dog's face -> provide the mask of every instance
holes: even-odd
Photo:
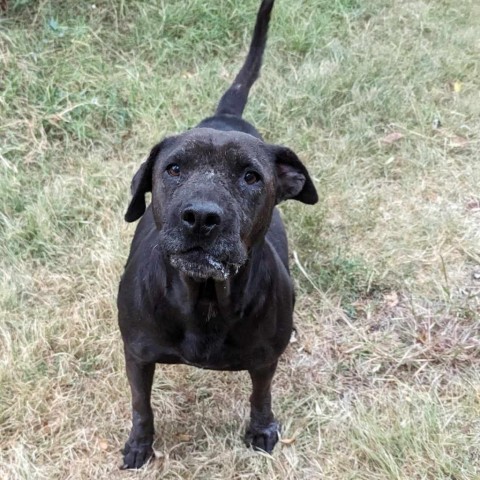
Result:
[[[163,253],[172,266],[195,280],[213,279],[221,282],[235,274],[247,260],[249,249],[263,238],[270,223],[273,207],[278,203],[289,198],[312,204],[318,200],[316,191],[306,169],[294,153],[287,148],[267,144],[248,134],[197,128],[177,136],[167,138],[153,148],[148,159],[143,163],[132,182],[132,199],[125,217],[128,222],[137,220],[145,211],[145,193],[151,190],[153,215],[160,234],[160,244]]]

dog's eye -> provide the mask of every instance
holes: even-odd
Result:
[[[172,176],[176,177],[180,175],[180,166],[177,164],[170,164],[166,169],[167,173],[171,176]]]
[[[251,185],[258,182],[260,179],[260,178],[259,174],[253,171],[249,171],[245,173],[244,179],[247,184]]]

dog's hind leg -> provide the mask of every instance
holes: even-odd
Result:
[[[280,436],[278,434],[280,426],[274,417],[271,408],[271,384],[276,369],[277,363],[260,369],[248,370],[252,381],[253,390],[250,398],[251,408],[251,413],[250,424],[246,432],[245,441],[248,446],[271,453]]]

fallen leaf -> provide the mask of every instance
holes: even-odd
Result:
[[[422,344],[426,344],[428,339],[426,332],[422,330],[417,334],[416,339],[417,342]]]
[[[164,458],[165,456],[165,455],[162,451],[155,449],[153,449],[155,458]]]
[[[99,446],[101,450],[107,450],[109,446],[107,441],[105,440],[100,440],[99,442]]]
[[[58,31],[59,29],[59,24],[56,19],[52,18],[50,18],[47,23],[50,28],[54,31]]]
[[[398,132],[392,132],[381,139],[381,142],[385,144],[392,144],[402,139],[404,136],[402,133]]]
[[[463,137],[454,135],[450,139],[450,145],[453,147],[463,147],[469,144],[469,140]]]
[[[296,437],[291,437],[293,438],[283,438],[280,440],[282,444],[289,445],[293,444],[296,441]]]
[[[393,308],[397,306],[399,303],[399,301],[398,294],[394,291],[384,295],[384,299],[386,303],[389,308]]]
[[[480,210],[480,199],[476,198],[474,199],[472,199],[467,202],[466,207],[467,210]]]
[[[290,342],[291,344],[296,343],[298,343],[297,333],[296,330],[292,330],[291,336],[290,338]]]
[[[439,128],[435,133],[442,136],[448,143],[449,147],[455,147],[459,148],[467,146],[470,144],[470,140],[460,135],[456,135],[452,132],[444,128]]]

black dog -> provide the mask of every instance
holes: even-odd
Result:
[[[264,0],[259,9],[252,41],[246,61],[233,83],[223,96],[214,116],[204,120],[195,129],[165,139],[154,147],[132,180],[132,199],[124,219],[130,223],[142,217],[136,231],[118,294],[119,324],[124,342],[127,373],[132,392],[133,426],[124,450],[124,468],[139,468],[151,457],[154,428],[150,399],[155,363],[177,363],[218,370],[248,370],[252,380],[251,419],[245,439],[249,446],[271,452],[278,439],[278,425],[271,411],[271,383],[279,357],[287,346],[291,334],[294,294],[288,268],[288,248],[285,230],[275,205],[284,200],[293,199],[309,204],[317,203],[317,193],[306,169],[294,152],[285,147],[265,143],[255,128],[241,118],[251,86],[258,77],[274,0]],[[145,195],[152,191],[152,204],[146,209]]]

